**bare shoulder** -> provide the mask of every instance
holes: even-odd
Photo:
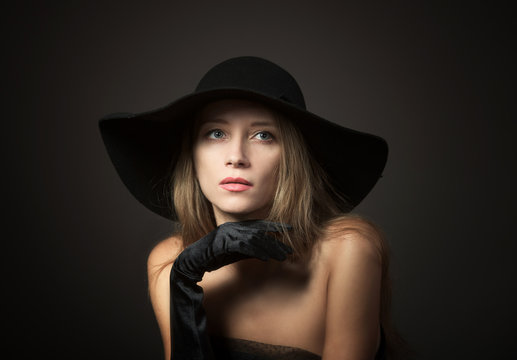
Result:
[[[147,265],[150,284],[165,270],[171,267],[173,262],[182,250],[183,246],[181,237],[177,235],[173,235],[159,242],[151,251],[147,260]]]
[[[327,311],[324,349],[322,358],[339,358],[373,359],[380,340],[379,324],[384,252],[383,247],[383,235],[375,224],[357,215],[344,215],[329,222],[325,228],[320,244],[322,260],[320,264],[328,275],[327,290]]]
[[[147,265],[148,269],[149,294],[154,312],[161,332],[166,358],[170,358],[170,293],[169,278],[173,263],[176,258],[183,249],[182,239],[178,236],[171,236],[161,241],[153,248],[148,257]]]
[[[342,261],[344,257],[355,260],[382,263],[386,249],[383,233],[377,225],[361,216],[348,214],[334,219],[328,223],[324,229],[324,234],[321,241],[321,251],[326,260],[327,264],[331,266]]]
[[[151,251],[148,258],[148,264],[155,266],[168,262],[173,261],[182,250],[182,238],[178,235],[173,235],[159,242]]]

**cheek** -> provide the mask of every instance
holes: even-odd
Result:
[[[261,161],[260,167],[265,170],[262,173],[263,178],[265,179],[265,183],[267,183],[269,189],[276,189],[278,178],[278,171],[280,164],[280,151],[279,150],[264,154],[260,157],[260,163]]]
[[[195,175],[203,191],[205,190],[204,185],[211,180],[211,178],[218,174],[217,173],[214,168],[215,161],[214,160],[214,151],[207,151],[207,149],[201,146],[199,146],[194,148],[193,156]]]

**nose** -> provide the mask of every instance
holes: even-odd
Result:
[[[248,158],[246,154],[246,146],[244,142],[236,139],[235,141],[230,142],[229,150],[227,154],[226,165],[228,167],[242,168],[249,167],[250,163]]]

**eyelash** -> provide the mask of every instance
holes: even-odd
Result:
[[[266,134],[268,135],[268,139],[265,140],[259,139],[261,142],[269,142],[273,141],[274,137],[270,132],[266,131],[259,131],[252,137],[255,138],[261,134]],[[220,129],[211,129],[213,130],[209,130],[206,134],[206,137],[210,139],[211,140],[219,140],[222,138],[216,138],[211,136],[215,133],[218,132],[219,132],[223,134],[223,137],[225,134],[223,133],[225,132]]]

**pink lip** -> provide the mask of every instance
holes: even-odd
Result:
[[[249,189],[253,186],[250,182],[245,179],[238,177],[237,178],[227,177],[220,182],[219,186],[227,191],[238,192],[244,191]]]

